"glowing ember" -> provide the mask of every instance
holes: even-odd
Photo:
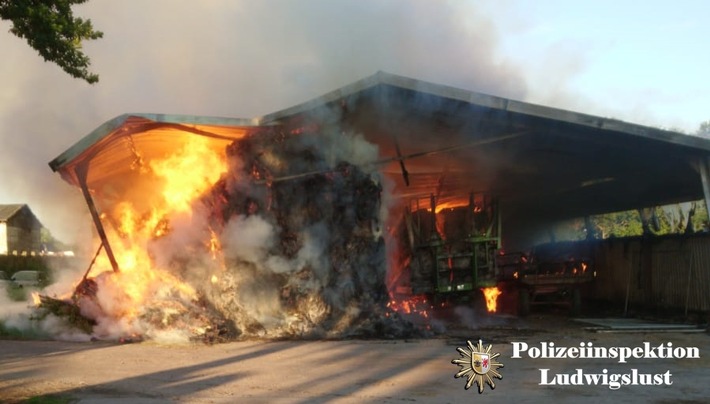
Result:
[[[433,308],[433,307],[425,295],[416,295],[406,298],[393,298],[387,303],[387,307],[392,310],[401,314],[410,314],[419,315],[424,318],[430,318],[430,312]]]
[[[481,289],[484,295],[488,312],[497,312],[497,300],[498,296],[502,294],[501,290],[497,287],[490,287],[486,288]]]

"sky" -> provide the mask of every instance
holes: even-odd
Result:
[[[92,225],[80,191],[63,182],[47,164],[105,121],[128,112],[181,114],[249,118],[279,111],[381,71],[498,96],[658,127],[694,133],[702,121],[709,120],[710,54],[707,50],[710,27],[706,22],[710,1],[663,1],[441,0],[208,0],[200,2],[181,0],[91,0],[73,8],[76,15],[90,19],[105,38],[83,44],[83,49],[92,61],[91,70],[101,75],[99,83],[91,85],[67,75],[55,65],[44,61],[22,40],[7,32],[11,23],[0,20],[0,76],[3,80],[0,89],[0,203],[28,203],[41,222],[60,240],[71,243],[85,238]]]

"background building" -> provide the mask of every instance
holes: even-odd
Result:
[[[27,204],[9,204],[7,205],[0,205],[0,255],[25,255],[33,253],[38,253],[42,250],[41,241],[41,233],[42,225]]]

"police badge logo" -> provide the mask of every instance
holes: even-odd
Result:
[[[488,354],[486,354],[475,352],[473,355],[472,362],[473,366],[472,367],[475,372],[481,375],[485,375],[490,368],[490,359]]]
[[[489,345],[485,350],[480,339],[475,347],[470,341],[467,341],[468,349],[459,347],[456,349],[460,354],[461,358],[452,360],[451,362],[461,367],[461,370],[455,374],[455,378],[465,377],[469,378],[464,388],[468,390],[472,386],[474,382],[478,385],[479,394],[483,392],[485,382],[492,388],[490,389],[495,389],[495,384],[492,378],[502,379],[502,375],[496,370],[505,366],[497,360],[501,353],[495,353],[491,354],[492,345]]]

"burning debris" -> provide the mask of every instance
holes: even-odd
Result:
[[[40,308],[66,318],[100,338],[167,338],[218,340],[239,337],[285,338],[290,337],[410,336],[417,330],[386,306],[390,297],[385,286],[386,256],[383,228],[382,183],[377,173],[364,169],[361,163],[377,160],[377,149],[357,136],[311,132],[288,135],[277,130],[266,130],[231,142],[226,148],[216,149],[207,137],[193,136],[178,152],[161,160],[147,161],[129,136],[128,146],[134,156],[131,166],[135,190],[141,190],[140,198],[126,198],[101,190],[93,190],[93,198],[102,209],[101,223],[105,223],[119,271],[114,271],[107,255],[100,255],[70,298],[61,299],[43,297]]]
[[[482,292],[484,296],[487,310],[489,312],[493,312],[493,313],[497,311],[497,299],[503,292],[497,287],[489,287],[484,289],[483,287]]]

